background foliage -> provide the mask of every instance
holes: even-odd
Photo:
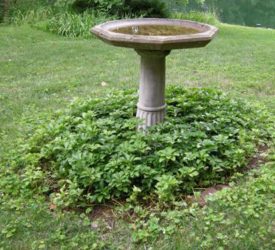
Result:
[[[223,22],[246,25],[251,26],[255,26],[259,24],[264,27],[270,27],[275,28],[275,1],[271,0],[264,0],[266,1],[258,0],[229,0],[231,1],[223,0],[206,0],[205,3],[204,8],[214,10]]]
[[[104,16],[116,16],[116,18],[144,16],[147,17],[167,17],[175,12],[179,12],[186,17],[197,19],[195,15],[186,15],[191,11],[216,14],[223,22],[253,26],[259,25],[266,27],[275,27],[275,18],[274,14],[275,10],[275,2],[272,0],[260,1],[262,0],[245,0],[241,1],[235,0],[230,1],[222,0],[174,0],[170,1],[158,0],[76,0],[36,0],[0,0],[0,21],[4,21],[4,16],[11,17],[18,15],[18,12],[24,15],[29,11],[46,7],[62,13],[68,12],[73,13],[82,13],[86,11],[90,11],[99,13]]]
[[[184,18],[215,24],[218,24],[215,15],[208,13],[193,12],[189,14],[186,12],[177,13],[173,10],[174,6],[187,6],[190,2],[186,0],[180,1],[146,0],[114,0],[110,1],[104,0],[55,0],[39,1],[29,0],[25,1],[21,0],[0,0],[8,3],[5,13],[3,12],[1,16],[3,22],[5,14],[5,22],[19,25],[27,23],[39,29],[52,32],[61,35],[71,37],[82,37],[89,38],[91,37],[90,30],[91,27],[97,24],[108,20],[124,18],[151,17],[161,17]],[[204,1],[198,0],[194,0],[198,6]]]

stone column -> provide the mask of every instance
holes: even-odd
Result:
[[[141,57],[140,87],[139,88],[139,101],[137,107],[137,117],[145,121],[143,124],[139,126],[139,130],[145,130],[149,127],[164,121],[166,107],[165,100],[165,67],[166,69],[165,61],[167,55],[169,55],[170,51],[160,51],[140,50],[136,50]]]

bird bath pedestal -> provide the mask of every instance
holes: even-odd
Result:
[[[166,105],[165,102],[165,59],[172,49],[183,49],[201,47],[206,46],[214,37],[218,30],[217,28],[212,26],[195,22],[183,20],[161,19],[135,19],[112,21],[93,27],[92,32],[105,42],[117,46],[131,48],[135,49],[137,53],[141,56],[141,71],[140,76],[139,99],[137,106],[137,117],[143,119],[143,124],[138,128],[144,129],[164,121]]]

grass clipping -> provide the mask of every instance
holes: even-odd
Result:
[[[135,90],[119,91],[108,95],[104,98],[74,102],[68,110],[59,114],[50,122],[37,128],[31,137],[13,155],[9,170],[18,171],[20,178],[17,183],[22,191],[22,187],[51,196],[52,203],[61,207],[84,207],[88,205],[109,202],[113,200],[144,201],[151,199],[164,203],[174,202],[186,195],[192,193],[194,189],[208,187],[212,185],[223,183],[236,172],[242,169],[257,150],[258,145],[267,143],[271,136],[273,124],[266,111],[258,107],[253,107],[239,100],[231,99],[219,91],[208,89],[185,89],[177,87],[169,87],[167,93],[167,116],[164,123],[151,128],[147,133],[137,132],[136,127],[140,121],[135,118],[137,96]],[[17,180],[12,179],[14,187]]]

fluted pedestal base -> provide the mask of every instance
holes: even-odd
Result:
[[[137,117],[143,120],[143,125],[142,123],[139,127],[139,129],[144,130],[147,128],[157,124],[163,122],[165,117],[165,113],[166,105],[156,108],[148,108],[138,105],[137,112]]]
[[[169,51],[159,51],[137,50],[137,52],[141,57],[141,72],[140,76],[139,99],[137,113],[137,117],[143,120],[143,123],[139,127],[140,130],[147,130],[145,129],[152,126],[164,121],[165,115],[166,104],[165,103],[165,60],[166,56],[171,52]]]

